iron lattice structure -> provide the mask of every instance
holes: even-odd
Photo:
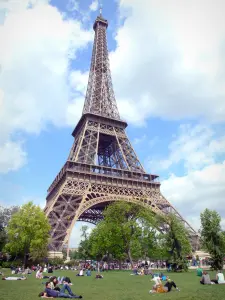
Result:
[[[112,85],[107,46],[106,31],[108,23],[100,14],[94,24],[95,35],[89,79],[82,117],[73,131],[74,142],[67,161],[49,188],[45,210],[52,228],[50,250],[55,251],[62,251],[63,245],[68,244],[72,229],[76,221],[84,221],[96,224],[104,217],[102,213],[106,206],[115,201],[125,201],[135,203],[150,209],[157,214],[163,215],[171,212],[176,214],[184,223],[188,229],[192,238],[193,248],[196,241],[197,235],[193,228],[188,224],[160,192],[160,185],[157,175],[147,174],[140,162],[128,138],[125,130],[127,123],[121,120],[117,106]]]

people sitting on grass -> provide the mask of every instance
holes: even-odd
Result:
[[[217,278],[218,282],[218,284],[225,284],[225,281],[224,276],[222,272],[223,271],[218,271],[216,278]]]
[[[45,273],[49,272],[48,271],[47,266],[45,264],[43,271]]]
[[[153,289],[156,290],[157,286],[161,284],[161,280],[159,276],[153,276],[152,281],[156,284],[153,285]]]
[[[133,272],[129,275],[138,275],[138,272],[137,267],[134,267]]]
[[[37,271],[36,275],[36,279],[42,279],[43,277],[42,268],[41,268]]]
[[[205,271],[204,271],[201,279],[200,284],[207,285],[207,284],[211,284],[211,280],[209,274]]]
[[[91,276],[91,270],[89,268],[86,272],[86,276]]]
[[[48,271],[48,273],[53,273],[53,269],[52,266],[49,266]]]
[[[71,281],[69,277],[62,276],[64,277],[59,277],[57,278],[58,284],[62,284],[66,283],[70,285],[74,285],[71,283]]]
[[[81,267],[80,272],[75,276],[84,276],[84,272],[82,268]]]
[[[31,269],[28,267],[27,267],[22,274],[25,275],[31,275],[32,273]]]
[[[152,270],[150,269],[145,269],[144,272],[145,275],[149,275],[153,276]]]
[[[201,277],[203,273],[203,272],[202,268],[198,267],[196,270],[197,274],[197,276]]]
[[[63,284],[63,286],[59,291],[57,290],[51,289],[51,284],[50,282],[46,282],[46,286],[45,291],[40,293],[39,296],[39,297],[46,298],[80,298],[81,300],[82,296],[78,296],[73,293],[69,285],[67,284]],[[67,291],[69,293],[64,293]]]
[[[173,286],[177,291],[181,291],[180,290],[176,285],[175,282],[171,280],[167,275],[166,277],[166,282],[164,286],[164,289],[168,291],[166,292],[170,292]]]
[[[58,286],[59,282],[56,276],[54,276],[50,278],[50,281],[49,279],[51,289],[58,291],[60,291],[60,287]]]
[[[212,280],[210,281],[216,284],[225,284],[224,276],[222,272],[223,271],[218,271],[216,275],[216,279],[214,280]]]
[[[144,270],[143,266],[140,270],[139,275],[143,276],[144,274]]]
[[[26,280],[27,278],[23,276],[21,277],[2,277],[2,280]]]
[[[154,283],[152,290],[149,291],[149,293],[163,293],[170,292],[173,286],[177,291],[181,291],[180,290],[176,285],[174,281],[172,281],[167,275],[166,280],[164,287],[160,279],[160,277],[155,277],[151,280],[155,281],[155,285]]]

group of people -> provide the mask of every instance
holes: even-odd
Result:
[[[175,283],[175,282],[170,279],[169,276],[165,276],[165,278],[159,276],[155,276],[152,278],[152,282],[153,280],[155,284],[153,285],[152,290],[149,291],[149,293],[163,293],[170,292],[172,289],[173,286],[177,291],[181,291],[180,290]],[[162,280],[165,279],[166,282],[163,286]]]
[[[206,285],[209,284],[225,284],[224,274],[223,274],[221,270],[219,271],[218,271],[216,275],[216,279],[211,280],[209,275],[208,272],[204,271],[203,270],[201,281],[200,279],[200,284]]]
[[[44,272],[52,273],[46,268],[39,267],[36,273],[36,279],[47,279],[47,282],[43,283],[45,284],[44,292],[43,290],[39,295],[39,297],[46,298],[77,298],[81,299],[83,297],[81,295],[77,295],[72,291],[71,287],[72,283],[69,277],[56,277],[51,274],[43,275]],[[175,282],[168,277],[170,276],[165,276],[163,273],[155,274],[150,269],[146,269],[143,267],[139,268],[135,267],[131,275],[151,275],[152,277],[151,281],[155,282],[153,286],[149,293],[165,293],[170,292],[173,287],[176,291],[180,291]],[[225,284],[224,276],[222,271],[218,271],[215,279],[211,280],[210,276],[208,272],[204,271],[199,267],[197,270],[197,276],[201,277],[200,283],[204,285],[213,284]],[[26,270],[18,269],[15,273],[13,269],[11,274],[21,274],[21,277],[4,277],[4,274],[0,274],[2,276],[2,280],[25,280],[28,278],[23,275],[32,273],[28,267]],[[89,266],[86,270],[81,266],[79,273],[75,276],[91,276],[91,267]],[[95,277],[97,279],[103,278],[103,276],[98,272]],[[145,272],[148,271],[148,273]]]
[[[52,276],[49,281],[48,280],[45,284],[45,290],[40,293],[39,296],[39,297],[46,298],[77,298],[81,299],[82,297],[81,295],[77,295],[73,293],[70,286],[72,285],[71,281],[69,277],[57,278],[56,276]],[[58,285],[62,285],[61,287]],[[67,294],[66,292],[67,290]]]

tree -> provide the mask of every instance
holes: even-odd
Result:
[[[203,213],[202,212],[200,216],[201,220],[201,231],[200,229],[201,236],[201,240],[203,248],[208,251],[211,257],[212,262],[211,267],[214,269],[219,270],[223,269],[223,261],[225,253],[225,237],[224,233],[221,228],[220,221],[221,223],[221,218],[219,214],[215,211],[213,210],[205,209]]]
[[[5,207],[0,206],[0,250],[1,252],[3,248],[7,242],[7,234],[6,229],[10,219],[11,219],[12,215],[18,211],[19,209],[19,207],[18,206],[14,206],[7,208],[3,208]]]
[[[155,215],[149,210],[145,210],[142,206],[120,201],[122,202],[116,202],[108,206],[104,213],[104,219],[93,231],[90,237],[92,253],[95,257],[112,254],[114,258],[121,260],[128,258],[133,267],[133,258],[140,258],[143,254],[143,246],[141,242],[143,235],[143,223],[148,224],[149,229],[150,228],[155,225]]]
[[[82,239],[79,245],[78,250],[78,254],[80,258],[86,260],[91,258],[90,245],[90,243],[88,231],[88,226],[82,226],[81,230],[82,232],[81,237]]]
[[[17,213],[13,214],[11,219],[7,227],[8,242],[5,247],[10,253],[15,254],[23,254],[24,258],[24,265],[26,265],[28,257],[33,260],[45,257],[47,253],[47,247],[49,240],[50,235],[49,234],[51,228],[46,217],[44,213],[39,206],[34,205],[31,201],[21,207]]]
[[[81,259],[79,252],[76,250],[72,250],[74,251],[69,251],[69,256],[71,260],[77,260]]]
[[[185,257],[191,253],[191,247],[189,239],[188,233],[182,222],[173,214],[168,215],[168,221],[169,229],[165,236],[165,247],[167,248],[171,262],[176,266],[181,266],[186,270],[187,268],[186,259]]]
[[[93,257],[98,260],[102,260],[104,256],[108,256],[108,258],[111,254],[115,259],[122,260],[126,258],[126,255],[125,255],[122,241],[119,239],[115,239],[115,231],[113,235],[109,227],[107,222],[103,221],[101,221],[92,231],[90,235],[90,249],[92,257]]]

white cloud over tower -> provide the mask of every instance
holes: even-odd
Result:
[[[3,22],[0,26],[0,39],[1,43],[0,52],[0,108],[0,152],[2,155],[0,163],[0,172],[5,172],[18,169],[26,162],[26,156],[21,143],[15,136],[15,132],[32,133],[37,133],[44,129],[49,122],[56,126],[63,126],[67,121],[67,109],[70,99],[70,86],[68,82],[69,72],[70,74],[69,65],[71,59],[76,57],[76,52],[87,45],[92,39],[92,31],[83,30],[81,23],[75,20],[65,19],[61,13],[54,7],[48,4],[47,1],[5,1],[5,7],[0,7],[6,14]],[[14,5],[18,2],[21,5]]]
[[[173,0],[169,1],[161,0],[120,0],[119,4],[121,15],[125,19],[116,36],[117,47],[111,54],[111,65],[115,89],[121,112],[130,122],[134,122],[138,125],[142,124],[148,117],[155,116],[166,119],[202,118],[211,122],[225,121],[225,21],[223,13],[225,9],[225,2],[221,0],[216,1],[211,0],[189,1],[185,0],[179,1]]]

